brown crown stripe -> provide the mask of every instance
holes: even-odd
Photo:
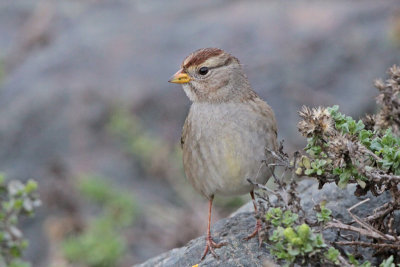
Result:
[[[185,69],[191,66],[197,66],[204,62],[208,59],[212,57],[217,56],[224,53],[224,51],[220,49],[216,48],[204,48],[206,49],[201,49],[196,51],[189,56],[188,58],[190,58],[188,62],[181,67]],[[185,59],[184,64],[185,62],[188,59]]]

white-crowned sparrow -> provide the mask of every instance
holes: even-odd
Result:
[[[204,48],[196,51],[189,55],[183,62],[180,70],[168,82],[182,84],[184,90],[189,99],[193,102],[183,128],[181,142],[183,150],[183,162],[186,175],[193,186],[209,200],[209,207],[208,228],[203,259],[209,250],[216,258],[214,248],[220,247],[226,243],[216,243],[211,239],[210,228],[212,202],[215,194],[232,195],[250,193],[256,210],[253,191],[255,187],[248,182],[247,178],[256,183],[265,184],[271,175],[271,170],[261,161],[266,160],[265,151],[266,147],[273,150],[277,149],[277,129],[274,114],[271,108],[253,91],[238,59],[222,50],[217,48]],[[261,222],[257,221],[256,229],[248,238],[254,237],[258,232],[261,226]]]

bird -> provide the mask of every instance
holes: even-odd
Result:
[[[272,151],[277,150],[277,127],[274,113],[271,107],[257,95],[251,86],[241,64],[237,58],[219,48],[203,48],[195,51],[185,58],[180,68],[171,78],[168,82],[182,85],[184,91],[191,102],[191,105],[182,130],[181,142],[184,170],[187,178],[196,190],[208,199],[208,223],[205,248],[201,258],[202,261],[209,252],[216,258],[218,257],[214,250],[228,244],[224,242],[216,243],[211,236],[211,216],[213,199],[216,194],[230,196],[250,193],[256,213],[257,209],[254,194],[255,184],[265,184],[271,176],[273,170],[268,167],[268,163],[272,163],[274,159],[266,158],[265,148]],[[258,218],[254,231],[245,240],[251,239],[257,235],[261,245],[261,222]]]

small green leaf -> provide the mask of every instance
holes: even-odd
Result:
[[[363,181],[359,179],[357,179],[357,183],[359,184],[362,189],[364,189],[366,186],[366,182]]]
[[[336,264],[338,264],[338,260],[339,252],[338,250],[332,247],[331,246],[325,254],[325,257],[330,261]]]
[[[29,180],[26,185],[25,187],[25,191],[28,195],[29,194],[37,190],[38,186],[37,182],[33,180]]]
[[[296,256],[300,254],[300,250],[298,248],[294,248],[291,246],[289,246],[287,252],[288,250],[289,255],[294,256]]]
[[[308,240],[310,233],[310,227],[306,224],[304,223],[298,227],[297,230],[299,237],[304,241]]]
[[[379,266],[380,267],[395,267],[395,264],[393,263],[394,259],[392,254],[391,256],[382,262]]]
[[[306,174],[304,175],[311,175],[313,173],[313,169],[306,169],[304,173]]]
[[[287,227],[283,232],[284,235],[286,239],[290,242],[292,242],[293,239],[297,237],[297,235],[293,229],[292,227]]]

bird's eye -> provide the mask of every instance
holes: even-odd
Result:
[[[198,72],[200,75],[206,75],[207,74],[209,70],[208,67],[201,67]]]

